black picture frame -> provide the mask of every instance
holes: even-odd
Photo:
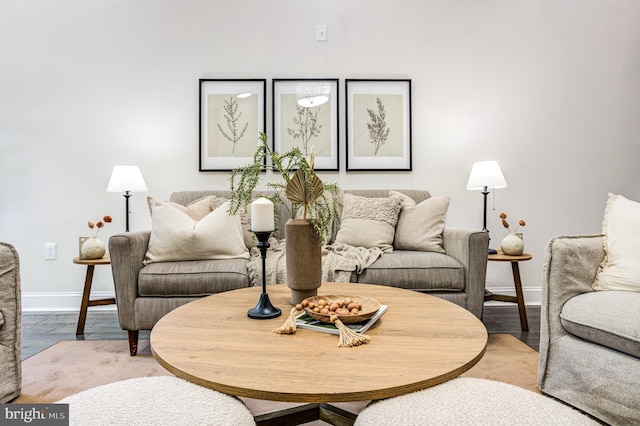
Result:
[[[230,171],[238,167],[251,163],[259,142],[259,132],[266,132],[266,79],[199,79],[199,171]]]
[[[304,79],[272,79],[273,144],[275,152],[286,152],[297,146],[305,156],[309,156],[312,146],[314,153],[314,171],[339,171],[339,78],[306,78]]]
[[[381,80],[345,79],[346,107],[346,171],[412,171],[411,144],[411,79],[387,79]]]

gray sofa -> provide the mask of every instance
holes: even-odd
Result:
[[[128,330],[131,356],[137,353],[138,330],[150,330],[162,316],[179,306],[203,296],[229,290],[250,286],[246,259],[166,262],[143,264],[150,236],[150,230],[117,234],[110,238],[109,245],[119,319],[122,330]],[[483,306],[488,243],[488,234],[480,230],[444,228],[443,243],[446,254],[440,253],[396,250],[389,254],[385,254],[359,275],[353,273],[350,282],[384,284],[429,293],[460,305],[481,319]],[[208,195],[229,198],[229,191],[187,191],[173,193],[169,200],[185,205]],[[284,224],[290,218],[287,209],[278,204],[276,213],[281,229],[273,236],[284,239]],[[348,190],[344,192],[367,197],[387,197],[390,190]],[[430,197],[429,192],[420,190],[401,190],[418,203]]]
[[[603,237],[599,235],[561,236],[551,239],[546,248],[543,272],[543,288],[541,312],[541,328],[538,384],[541,391],[576,407],[612,425],[640,424],[640,292],[622,291],[593,291],[592,286],[599,266],[604,257]]]
[[[21,375],[21,293],[20,270],[18,253],[12,245],[0,241],[0,373],[0,404],[13,400],[20,394],[22,382]]]

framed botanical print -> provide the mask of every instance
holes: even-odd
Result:
[[[251,80],[247,79],[234,80],[228,79],[200,79],[199,112],[199,171],[229,171],[235,168],[251,163],[259,142],[259,132],[266,132],[266,79]]]
[[[339,165],[339,153],[338,140],[339,136],[338,103],[338,79],[274,79],[272,83],[273,87],[273,145],[276,152],[286,152],[297,146],[305,156],[309,156],[312,149],[314,153],[314,170],[338,171]]]
[[[345,83],[346,89],[346,114],[347,118],[346,167],[347,171],[363,170],[368,171],[408,171],[412,170],[411,153],[411,80],[363,80],[347,79]]]

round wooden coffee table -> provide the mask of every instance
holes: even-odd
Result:
[[[154,327],[150,336],[151,350],[156,360],[166,369],[177,376],[215,390],[237,396],[277,401],[318,403],[374,400],[392,397],[431,387],[456,377],[476,364],[485,352],[488,335],[483,323],[465,309],[439,298],[412,291],[382,285],[335,283],[323,283],[319,290],[320,296],[333,294],[371,297],[390,308],[366,334],[372,338],[368,344],[350,348],[338,347],[338,336],[299,328],[295,335],[278,335],[271,331],[283,324],[290,309],[290,289],[285,285],[268,285],[267,289],[271,302],[283,310],[283,316],[268,320],[249,319],[246,312],[258,302],[262,287],[254,287],[215,294],[181,306],[163,317]]]

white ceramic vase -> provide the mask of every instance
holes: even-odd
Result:
[[[90,237],[82,244],[81,251],[81,255],[83,259],[99,259],[103,257],[106,251],[106,246],[104,242],[95,237]]]
[[[510,233],[502,240],[501,245],[501,249],[504,254],[509,255],[521,255],[524,250],[524,244],[521,236],[514,233]]]

